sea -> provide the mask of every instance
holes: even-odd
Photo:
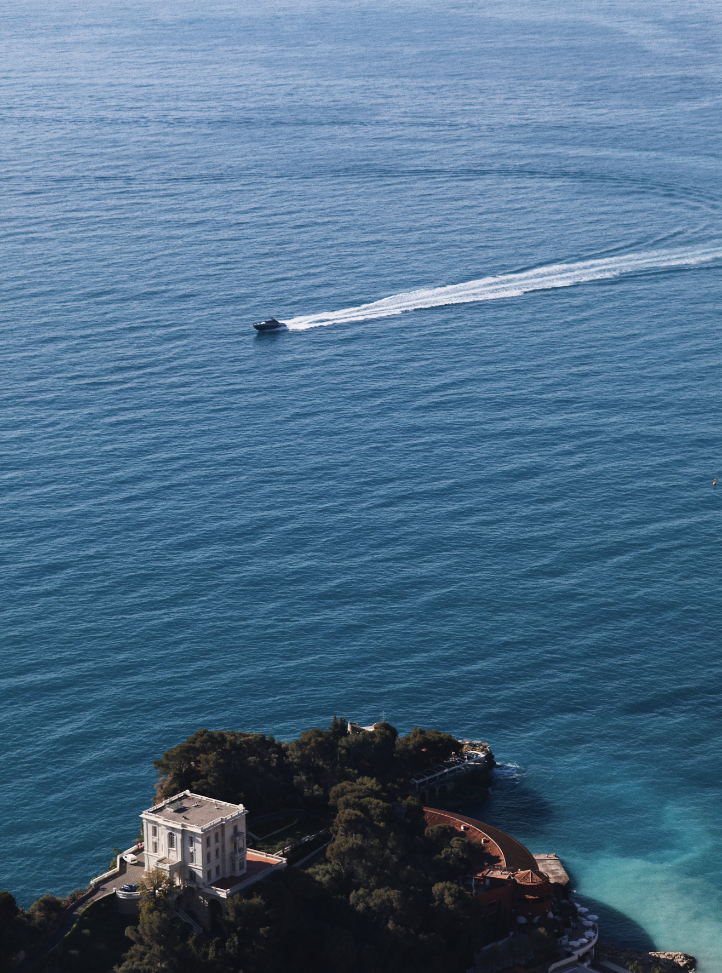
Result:
[[[154,760],[199,728],[261,731],[286,740],[337,715],[367,724],[385,717],[403,733],[422,725],[490,744],[499,764],[489,799],[466,811],[513,833],[535,853],[558,853],[571,876],[575,899],[600,916],[602,940],[693,953],[703,973],[722,971],[721,650],[722,414],[722,7],[711,0],[235,0],[96,0],[4,0],[0,38],[0,694],[1,884],[25,907],[46,891],[62,896],[107,868],[115,847],[131,846],[154,793]],[[289,327],[263,336],[251,324],[274,315]]]

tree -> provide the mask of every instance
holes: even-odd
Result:
[[[174,894],[177,890],[168,876],[158,868],[138,882],[141,893],[140,917],[137,927],[129,926],[126,930],[126,935],[133,943],[122,964],[115,968],[117,973],[196,973],[211,973],[215,965],[209,962],[205,945],[197,942],[194,936],[189,936],[187,928],[171,913]]]
[[[462,750],[462,743],[449,734],[434,730],[426,730],[416,727],[407,735],[396,740],[396,750],[405,775],[411,775],[432,765],[440,763]]]
[[[138,884],[138,889],[141,894],[142,907],[146,905],[151,906],[156,909],[164,909],[168,911],[170,907],[171,898],[177,889],[169,875],[158,867],[143,875]]]
[[[187,789],[193,792],[234,803],[242,803],[256,814],[285,806],[293,793],[290,768],[287,763],[283,746],[264,734],[227,731],[209,731],[204,729],[196,732],[183,743],[166,752],[154,765],[163,780],[159,796],[166,797]]]
[[[339,747],[340,733],[339,723],[346,724],[335,717],[329,730],[312,729],[304,732],[299,738],[286,744],[286,756],[293,773],[293,786],[306,803],[320,810],[324,810],[327,806],[329,789],[340,779],[347,776],[348,761],[346,751]]]
[[[12,894],[6,891],[0,891],[0,929],[5,929],[6,924],[13,921],[19,914],[20,910],[15,899]]]
[[[344,718],[338,717],[335,713],[329,725],[329,731],[332,736],[337,742],[345,738],[348,734],[348,721]]]
[[[403,780],[417,771],[444,760],[461,749],[461,743],[448,734],[416,728],[406,737],[399,737],[396,729],[387,722],[376,723],[372,730],[349,735],[346,720],[334,716],[327,730],[312,728],[286,744],[260,733],[200,730],[167,752],[154,764],[160,776],[159,797],[168,797],[185,790],[245,805],[255,816],[282,807],[304,805],[321,812],[327,808],[330,790],[338,783],[366,776],[398,789]]]
[[[63,910],[63,900],[51,894],[45,894],[30,906],[30,913],[39,919],[47,921],[51,921],[56,918]]]
[[[398,762],[396,758],[395,745],[398,734],[395,728],[385,721],[374,725],[373,729],[346,735],[339,739],[339,746],[343,750],[347,764],[352,771],[358,771],[361,775],[374,777],[385,783],[394,782],[398,779]]]
[[[349,900],[352,907],[361,914],[367,916],[375,923],[388,928],[401,927],[418,930],[423,918],[423,912],[419,907],[420,903],[414,900],[412,891],[389,887],[373,889],[362,888],[352,891]]]
[[[308,873],[290,869],[255,888],[251,897],[229,899],[225,924],[229,934],[225,944],[227,969],[249,973],[285,973],[290,969],[300,973],[369,973],[375,968],[368,960],[368,949],[356,916],[345,901],[332,894],[325,886]]]
[[[26,940],[26,928],[21,915],[21,911],[18,906],[14,897],[8,891],[0,891],[0,941],[3,947],[0,951],[0,971],[10,971],[15,965],[15,956],[24,948]]]
[[[282,931],[278,928],[278,917],[274,909],[274,903],[267,887],[258,887],[250,897],[235,897],[228,901],[226,925],[230,934],[226,944],[226,956],[233,961],[233,965],[247,973],[281,973],[283,966]]]
[[[197,961],[185,941],[183,928],[180,922],[159,908],[142,908],[137,928],[130,925],[126,930],[126,934],[133,943],[122,964],[116,968],[117,973],[149,973],[161,970],[167,973],[191,973],[199,968]]]
[[[555,937],[543,926],[539,926],[531,932],[529,938],[536,962],[546,962],[556,957],[558,953],[558,949]]]
[[[38,945],[40,941],[54,929],[62,915],[65,903],[55,896],[48,894],[42,896],[26,911],[19,908],[13,896],[8,891],[0,891],[0,969],[1,973],[14,967],[16,958],[21,951],[27,954]]]
[[[370,887],[389,884],[387,880],[399,863],[403,842],[392,840],[401,836],[402,821],[381,784],[372,778],[363,777],[353,782],[341,782],[330,791],[330,804],[338,809],[331,830],[334,837],[327,851],[327,858],[341,868],[349,888],[361,886]]]
[[[452,966],[467,967],[472,964],[474,951],[486,943],[486,933],[482,907],[478,901],[465,894],[457,884],[452,882],[442,882],[432,886],[432,903],[429,910],[429,920],[431,927],[437,931],[445,946],[444,952]]]
[[[466,837],[455,834],[448,841],[446,845],[434,858],[434,862],[440,875],[448,879],[454,879],[461,875],[474,874],[482,870],[485,864],[485,854],[483,845],[472,841]]]

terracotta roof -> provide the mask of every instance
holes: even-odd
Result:
[[[501,859],[499,866],[515,872],[531,872],[538,876],[540,873],[538,865],[532,854],[518,841],[499,829],[478,820],[457,814],[432,808],[423,808],[428,825],[447,824],[460,831],[462,825],[475,830],[465,832],[465,836],[477,841],[481,840],[478,835],[486,836],[492,844],[490,850],[493,855],[498,851]]]
[[[546,880],[543,876],[529,870],[526,870],[515,873],[515,879],[518,883],[527,884],[541,884]]]

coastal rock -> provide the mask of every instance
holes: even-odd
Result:
[[[671,964],[670,969],[676,970],[676,969],[692,971],[696,966],[696,958],[686,953],[678,952],[650,952],[648,955],[661,961]]]
[[[668,973],[681,973],[681,971],[693,971],[696,967],[696,958],[687,953],[671,951],[645,951],[628,948],[611,946],[599,943],[596,949],[596,955],[601,959],[606,959],[625,970],[632,961],[638,961],[646,973],[656,966],[660,967]]]

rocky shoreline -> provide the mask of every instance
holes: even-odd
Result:
[[[680,971],[694,971],[696,967],[696,958],[683,952],[646,951],[614,946],[598,943],[595,950],[595,955],[598,959],[607,960],[624,969],[628,969],[629,964],[635,961],[639,963],[644,973],[648,973],[657,966],[667,973],[680,973]]]

